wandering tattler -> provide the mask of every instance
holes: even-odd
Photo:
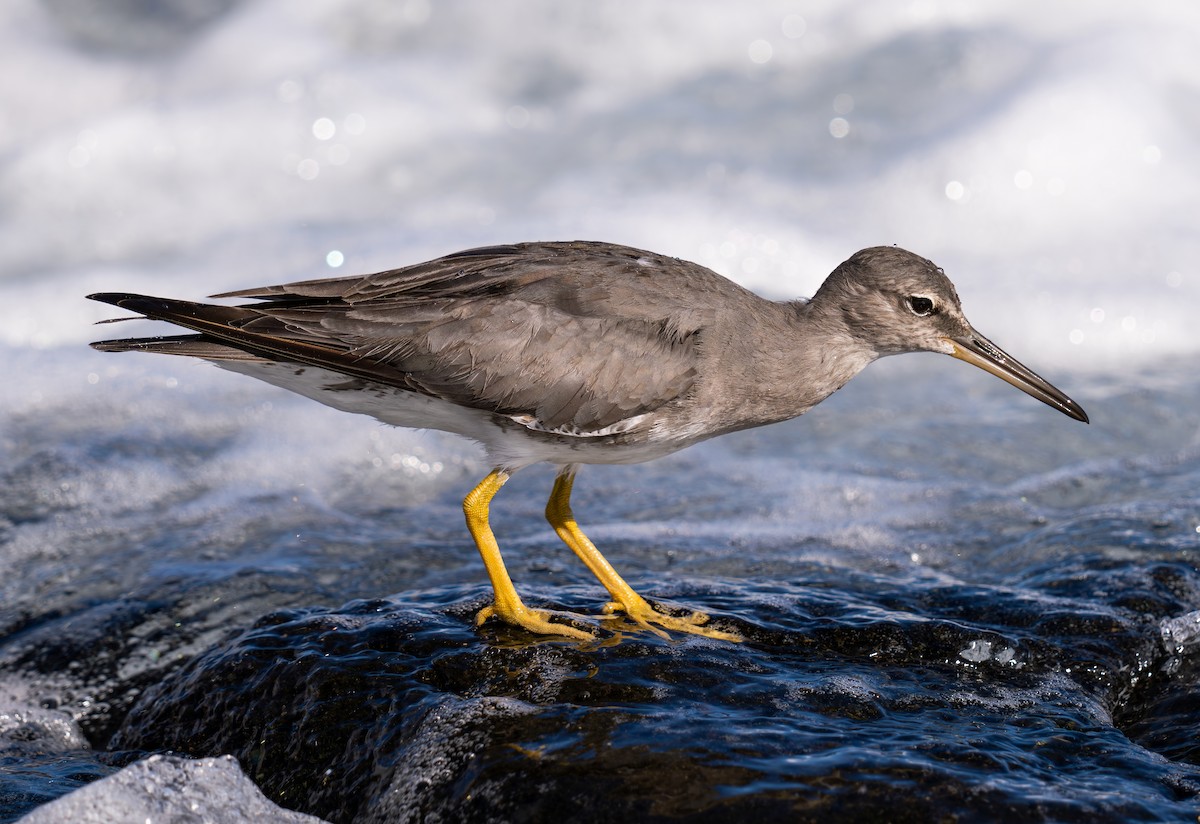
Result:
[[[897,247],[864,248],[837,267],[811,299],[773,303],[696,264],[636,249],[598,242],[553,242],[476,248],[404,268],[359,277],[324,279],[231,292],[214,297],[257,299],[255,304],[223,306],[121,293],[94,294],[89,297],[192,330],[193,335],[100,341],[91,345],[103,351],[143,351],[200,357],[346,411],[368,414],[392,425],[443,430],[475,439],[485,447],[493,469],[463,500],[466,522],[490,576],[495,601],[477,615],[478,624],[493,616],[536,633],[591,639],[592,635],[520,601],[489,525],[489,503],[515,470],[542,461],[560,466],[545,512],[557,534],[596,576],[613,598],[604,613],[622,613],[639,626],[665,635],[663,628],[734,640],[737,636],[707,626],[706,615],[674,616],[655,609],[623,580],[577,525],[569,503],[577,465],[645,462],[717,435],[797,417],[828,397],[877,357],[915,351],[942,352],[982,368],[1074,419],[1088,422],[1082,407],[975,331],[964,316],[955,288],[939,267]]]

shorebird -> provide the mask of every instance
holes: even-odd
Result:
[[[368,414],[390,425],[457,432],[482,444],[493,469],[463,499],[466,521],[494,589],[494,601],[477,614],[478,625],[493,617],[533,633],[591,640],[590,624],[524,604],[511,581],[489,523],[489,503],[516,470],[543,461],[559,467],[546,509],[547,521],[610,593],[605,616],[624,615],[636,625],[665,636],[667,629],[733,640],[738,636],[710,626],[704,613],[678,616],[657,609],[631,588],[578,527],[569,500],[580,464],[626,464],[652,460],[721,434],[795,418],[825,399],[878,357],[916,351],[942,352],[982,368],[1077,421],[1089,420],[1080,405],[982,336],[966,320],[953,284],[933,262],[897,247],[873,247],[857,252],[833,271],[810,300],[768,301],[699,264],[619,245],[578,241],[528,243],[472,249],[402,268],[363,276],[313,280],[214,295],[256,301],[230,306],[120,293],[95,294],[88,297],[193,331],[189,335],[99,341],[91,345],[102,351],[139,351],[198,357],[349,412]]]

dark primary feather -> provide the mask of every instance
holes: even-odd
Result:
[[[161,354],[170,354],[204,358],[210,360],[259,361],[264,359],[239,349],[206,339],[199,335],[186,335],[100,341],[91,344],[96,350],[109,352],[140,351]]]

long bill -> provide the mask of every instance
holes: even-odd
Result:
[[[948,339],[953,348],[952,356],[985,370],[1073,419],[1088,423],[1088,416],[1080,406],[1064,393],[1002,350],[990,341],[972,329],[968,335]]]

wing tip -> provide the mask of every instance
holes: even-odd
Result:
[[[122,301],[132,298],[143,297],[132,293],[100,292],[87,295],[86,299],[92,300],[105,303],[112,305],[120,306]]]
[[[133,339],[126,339],[120,340],[115,339],[98,341],[89,343],[90,347],[98,351],[105,352],[116,352],[131,351],[136,348],[133,344]]]
[[[185,302],[132,293],[102,292],[86,295],[87,299],[93,300],[115,306],[149,316],[155,316],[161,312],[169,312],[187,303]]]
[[[133,351],[201,358],[211,361],[270,362],[266,359],[200,335],[181,335],[140,338],[112,339],[93,342],[89,344],[93,349],[104,352],[128,352]]]

